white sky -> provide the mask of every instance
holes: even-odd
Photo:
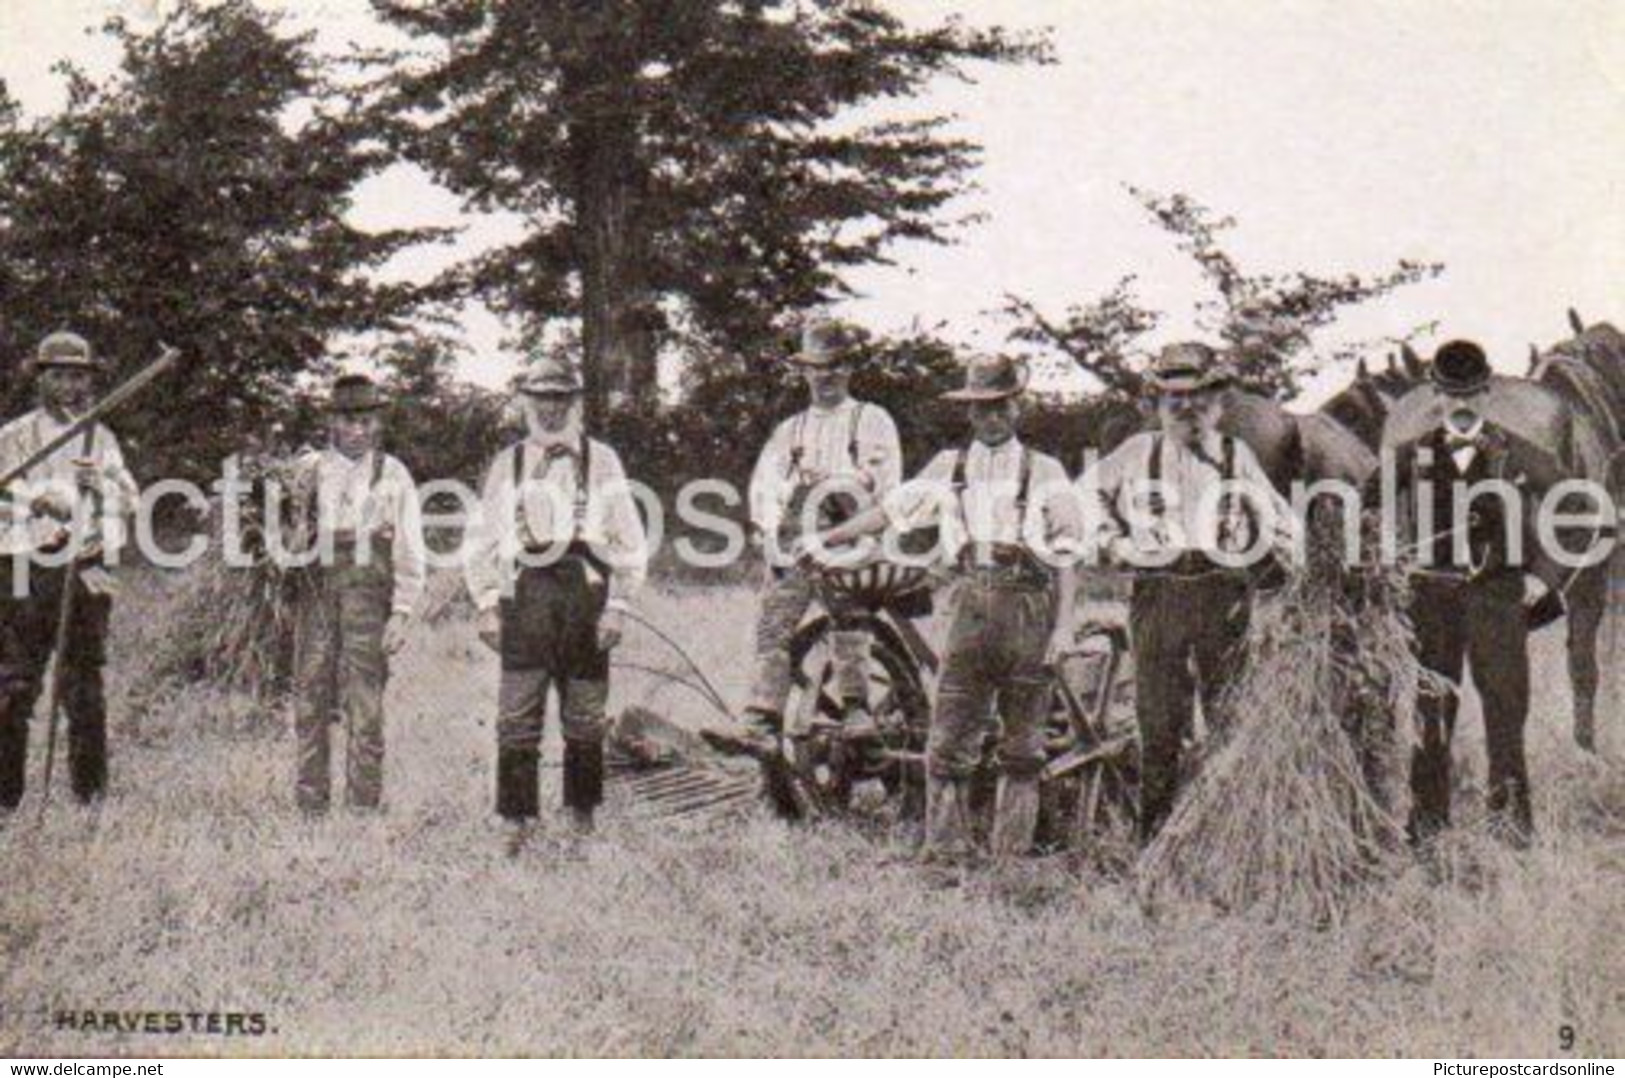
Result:
[[[967,344],[998,345],[1008,326],[991,313],[1006,292],[1027,296],[1055,314],[1133,272],[1151,305],[1174,312],[1162,336],[1184,335],[1201,289],[1192,269],[1122,187],[1126,183],[1161,192],[1181,190],[1241,222],[1230,247],[1249,269],[1379,272],[1401,257],[1445,262],[1443,278],[1409,288],[1347,319],[1327,340],[1398,335],[1419,322],[1439,321],[1441,335],[1479,338],[1499,367],[1520,372],[1530,340],[1544,344],[1566,335],[1565,307],[1618,322],[1625,278],[1625,5],[1609,0],[1340,2],[1336,0],[893,0],[906,16],[932,20],[957,11],[976,21],[1055,29],[1057,67],[983,70],[976,85],[943,84],[918,109],[958,114],[957,131],[986,146],[980,191],[955,208],[988,214],[952,248],[896,248],[897,267],[864,271],[845,313],[881,331],[946,321],[949,336]],[[0,75],[29,110],[49,109],[62,100],[50,63],[65,56],[104,71],[108,51],[82,30],[115,9],[137,17],[167,0],[0,0]],[[404,168],[367,185],[357,209],[368,224],[446,223],[458,218],[456,202]],[[300,21],[321,27],[324,44],[377,39],[363,0],[282,0]],[[502,326],[478,309],[464,319],[473,354],[462,373],[489,386],[505,382],[516,360],[502,349]],[[455,251],[432,251],[400,262],[398,272],[418,276],[512,231],[513,221],[480,220]]]

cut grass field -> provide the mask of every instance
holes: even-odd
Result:
[[[1446,846],[1439,874],[1415,867],[1379,890],[1336,929],[1261,923],[1189,906],[1146,917],[1127,883],[1040,864],[1014,878],[985,876],[956,891],[934,891],[883,842],[836,827],[788,829],[757,811],[733,820],[657,825],[614,798],[585,860],[562,859],[559,820],[518,860],[505,859],[490,810],[496,668],[464,620],[421,630],[397,662],[389,699],[386,815],[305,821],[292,808],[293,745],[285,723],[197,689],[135,721],[123,706],[133,662],[115,663],[112,793],[94,812],[57,799],[37,824],[32,801],[0,831],[0,1055],[206,1054],[1276,1054],[1478,1056],[1617,1056],[1625,1047],[1625,786],[1618,761],[1621,716],[1609,717],[1608,761],[1584,757],[1569,743],[1560,648],[1550,632],[1538,640],[1538,702],[1530,733],[1541,837],[1521,856],[1466,831]],[[751,600],[747,591],[652,591],[645,611],[684,640],[725,693],[737,699],[748,672]],[[265,1036],[86,1032],[55,1027],[58,1011],[263,1012]],[[692,724],[707,717],[698,698],[642,673],[619,680],[616,707],[640,702]],[[117,619],[115,651],[137,655],[154,611],[132,595]],[[1469,785],[1484,769],[1475,707],[1468,705],[1456,751]],[[669,666],[660,646],[638,632],[627,654]],[[548,771],[544,804],[557,805],[557,771]],[[1468,816],[1479,796],[1469,788],[1457,805]],[[44,727],[35,723],[35,789]],[[1572,1052],[1560,1051],[1563,1026],[1575,1031]]]

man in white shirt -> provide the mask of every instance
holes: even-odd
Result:
[[[69,783],[76,798],[87,803],[102,795],[107,782],[107,748],[103,669],[114,582],[106,566],[122,546],[139,494],[114,434],[97,423],[15,481],[4,492],[4,555],[9,571],[0,586],[0,814],[17,806],[24,792],[29,720],[41,692],[43,674],[53,654],[64,586],[75,588],[63,655],[62,706],[67,716]],[[34,362],[39,407],[0,428],[0,471],[11,471],[45,446],[92,406],[97,365],[88,341],[73,332],[55,332],[40,342]]]
[[[508,826],[509,853],[519,853],[539,812],[539,753],[549,689],[557,689],[564,744],[563,799],[577,833],[589,833],[602,798],[610,653],[622,639],[627,609],[646,577],[649,554],[645,532],[619,456],[611,446],[586,435],[582,425],[580,375],[573,366],[557,358],[540,361],[519,384],[528,432],[525,440],[498,453],[487,474],[479,509],[464,540],[465,577],[479,614],[479,635],[500,657],[496,811]]]
[[[1039,809],[1039,776],[1046,762],[1045,740],[1052,685],[1049,663],[1075,638],[1075,565],[1082,536],[1077,497],[1060,462],[1023,444],[1015,433],[1026,368],[1006,357],[985,357],[968,366],[965,386],[944,396],[967,405],[974,438],[968,447],[940,452],[919,475],[893,492],[881,506],[817,536],[818,543],[835,548],[889,524],[901,532],[934,526],[939,529],[937,554],[954,568],[947,633],[927,749],[927,857],[955,861],[969,852],[972,831],[968,816],[968,784],[979,768],[990,714],[997,716],[999,782],[991,844],[995,857],[1024,856],[1032,847]]]
[[[405,465],[380,447],[385,399],[370,379],[358,374],[336,379],[328,403],[329,444],[296,462],[296,499],[306,540],[317,542],[319,583],[301,610],[296,661],[295,733],[298,746],[296,801],[302,811],[316,815],[328,811],[331,790],[329,726],[342,719],[346,729],[346,802],[354,809],[376,809],[381,806],[385,744],[384,698],[388,676],[388,659],[402,648],[427,575],[417,486]]]
[[[751,519],[767,565],[755,635],[755,670],[746,715],[747,732],[762,748],[776,740],[792,682],[790,642],[814,598],[814,568],[797,564],[787,553],[808,530],[836,522],[874,504],[901,481],[901,451],[895,422],[883,407],[851,397],[852,339],[850,329],[837,322],[818,319],[804,328],[799,352],[790,360],[801,369],[811,397],[809,408],[779,423],[765,447],[752,474],[749,496]],[[845,610],[828,611],[836,624],[831,637],[837,687],[847,728],[858,732],[868,723],[868,633],[844,627]]]
[[[1099,559],[1136,572],[1129,616],[1135,661],[1136,705],[1140,739],[1140,837],[1148,842],[1171,810],[1176,795],[1182,742],[1194,725],[1194,701],[1199,693],[1205,720],[1213,730],[1225,726],[1221,697],[1243,660],[1241,649],[1249,620],[1251,595],[1247,565],[1269,556],[1295,561],[1298,529],[1295,514],[1271,484],[1247,444],[1217,431],[1228,375],[1213,349],[1194,341],[1169,346],[1158,356],[1151,379],[1157,393],[1158,429],[1134,435],[1078,480],[1091,526],[1090,545]]]

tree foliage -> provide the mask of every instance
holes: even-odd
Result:
[[[30,123],[0,109],[0,357],[13,410],[26,390],[21,363],[44,332],[70,325],[87,336],[121,376],[155,356],[161,340],[182,350],[185,370],[130,406],[119,421],[145,474],[207,475],[237,435],[264,427],[287,407],[301,374],[321,370],[336,337],[373,330],[401,331],[427,294],[411,286],[377,284],[369,273],[407,245],[433,238],[426,230],[367,233],[345,219],[355,185],[390,161],[389,149],[370,134],[352,95],[322,71],[308,35],[294,34],[247,0],[208,4],[187,0],[147,34],[114,19],[105,26],[123,53],[117,73],[99,84],[67,64],[68,102],[60,112]]]
[[[1315,332],[1334,323],[1344,309],[1374,301],[1402,287],[1440,274],[1442,265],[1401,260],[1392,269],[1378,274],[1260,273],[1246,271],[1224,247],[1224,234],[1236,226],[1234,218],[1218,216],[1186,194],[1161,195],[1130,188],[1157,225],[1175,238],[1178,248],[1192,258],[1212,293],[1197,302],[1198,323],[1216,339],[1244,385],[1286,400],[1298,393],[1301,378],[1319,369],[1320,362],[1312,352]],[[1035,304],[1016,296],[1007,297],[1005,313],[1016,322],[1011,339],[1062,353],[1111,392],[1130,399],[1144,393],[1144,356],[1136,351],[1139,340],[1162,321],[1162,313],[1145,308],[1134,292],[1134,278],[1128,275],[1106,294],[1070,308],[1061,319],[1045,315]],[[1354,345],[1330,357],[1338,361],[1360,355],[1365,346]]]
[[[936,77],[965,77],[974,63],[1017,63],[1047,58],[1044,41],[957,22],[918,30],[870,0],[444,0],[373,0],[381,16],[433,48],[415,61],[397,57],[386,83],[405,149],[476,210],[503,208],[525,215],[525,236],[461,268],[460,283],[523,319],[533,338],[559,323],[580,324],[590,390],[618,406],[646,407],[653,394],[656,356],[680,323],[689,323],[715,347],[752,355],[772,339],[782,315],[838,296],[851,268],[881,262],[895,241],[948,242],[956,223],[945,208],[968,185],[978,148],[948,133],[944,117],[857,123],[851,116],[868,105],[913,97]]]

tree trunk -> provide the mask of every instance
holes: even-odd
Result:
[[[626,409],[642,410],[653,405],[657,396],[657,309],[648,284],[646,259],[650,241],[642,230],[639,212],[645,186],[638,169],[634,130],[628,116],[595,116],[573,125],[571,133],[578,183],[575,202],[581,288],[583,363],[589,420]]]

